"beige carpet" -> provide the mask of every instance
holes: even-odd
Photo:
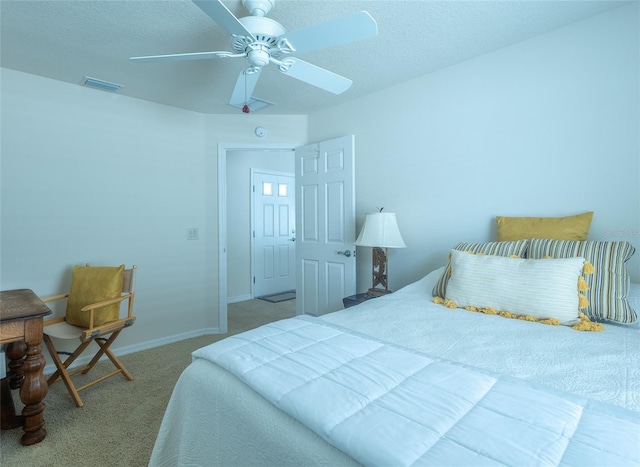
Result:
[[[48,435],[41,443],[27,447],[20,445],[21,429],[2,431],[0,438],[0,466],[36,467],[115,466],[147,466],[163,415],[174,385],[181,373],[191,360],[190,353],[196,349],[230,335],[276,320],[295,316],[295,301],[272,303],[260,300],[251,300],[245,302],[230,304],[228,308],[228,322],[229,334],[218,336],[213,335],[200,337],[124,356],[120,359],[135,378],[130,383],[120,375],[80,392],[85,407],[76,408],[64,385],[58,382],[51,386],[45,400],[46,405],[45,418]],[[97,376],[102,369],[105,373],[112,368],[109,362],[101,362],[88,376],[95,371]],[[22,407],[17,395],[13,390],[17,410]]]

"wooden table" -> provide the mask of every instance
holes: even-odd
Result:
[[[33,445],[43,440],[46,436],[44,417],[44,401],[48,388],[43,372],[45,360],[41,353],[41,345],[43,334],[43,317],[51,314],[51,310],[42,302],[34,292],[28,289],[0,291],[0,344],[9,344],[6,350],[9,362],[8,382],[3,380],[2,415],[10,415],[10,409],[14,408],[12,399],[6,397],[7,382],[13,389],[20,388],[20,399],[25,405],[22,411],[22,416],[14,416],[13,420],[2,420],[3,429],[22,425],[24,432],[20,442],[24,445]]]

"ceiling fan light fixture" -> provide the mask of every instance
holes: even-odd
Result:
[[[275,46],[278,38],[286,33],[286,29],[279,23],[271,18],[256,16],[247,16],[238,19],[238,21],[254,36],[243,42],[252,43],[258,41],[267,45],[268,46]],[[237,50],[238,44],[242,45],[242,41],[238,43],[238,39],[242,36],[232,36],[232,46]]]
[[[255,67],[263,67],[269,64],[270,58],[269,53],[263,50],[259,49],[253,49],[248,54],[248,58],[251,65]]]
[[[80,83],[81,85],[93,88],[111,92],[116,92],[125,86],[120,84],[119,84],[95,78],[87,76],[84,76]]]

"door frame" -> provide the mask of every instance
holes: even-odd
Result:
[[[287,172],[264,169],[259,169],[251,168],[251,181],[252,189],[250,195],[250,213],[251,217],[250,224],[250,228],[253,234],[256,229],[255,219],[256,215],[256,193],[253,189],[254,185],[254,178],[256,173],[278,176],[294,177],[293,185],[295,190],[295,172]],[[256,239],[252,233],[251,238],[250,247],[251,267],[251,275],[254,280],[251,281],[251,297],[256,299],[255,287],[255,278],[257,274],[256,265]],[[294,284],[295,282],[295,265],[294,267]],[[293,263],[296,264],[295,257],[295,253]],[[295,208],[295,196],[294,198],[294,210]],[[295,249],[295,242],[294,244],[294,251]],[[294,154],[291,155],[295,157]]]
[[[230,152],[237,151],[263,151],[267,152],[282,151],[294,151],[296,147],[306,144],[301,142],[299,143],[218,143],[217,148],[218,161],[217,168],[218,225],[218,325],[219,333],[228,333],[227,307],[227,302],[228,298],[227,289],[228,284],[227,277],[227,182],[227,158]]]

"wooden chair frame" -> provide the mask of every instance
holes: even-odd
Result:
[[[89,328],[83,328],[66,323],[65,317],[55,318],[44,322],[44,333],[43,338],[57,369],[47,380],[48,386],[60,380],[62,380],[73,398],[77,407],[82,407],[83,403],[78,392],[121,373],[129,381],[133,380],[133,376],[111,350],[110,347],[122,331],[135,323],[136,318],[132,313],[135,294],[134,287],[136,264],[130,268],[123,271],[123,281],[122,296],[115,298],[84,306],[80,311],[89,313]],[[63,362],[58,354],[69,352],[61,352],[56,349],[51,338],[47,333],[47,327],[65,322],[65,327],[79,339],[81,343]],[[87,374],[105,354],[117,369],[79,387],[75,386],[71,377],[79,373]],[[124,300],[128,300],[126,317],[99,325],[94,327],[94,316],[100,309],[113,304],[120,303]],[[93,341],[100,347],[88,364],[69,370],[69,368]],[[43,299],[45,303],[69,298],[69,292]]]

